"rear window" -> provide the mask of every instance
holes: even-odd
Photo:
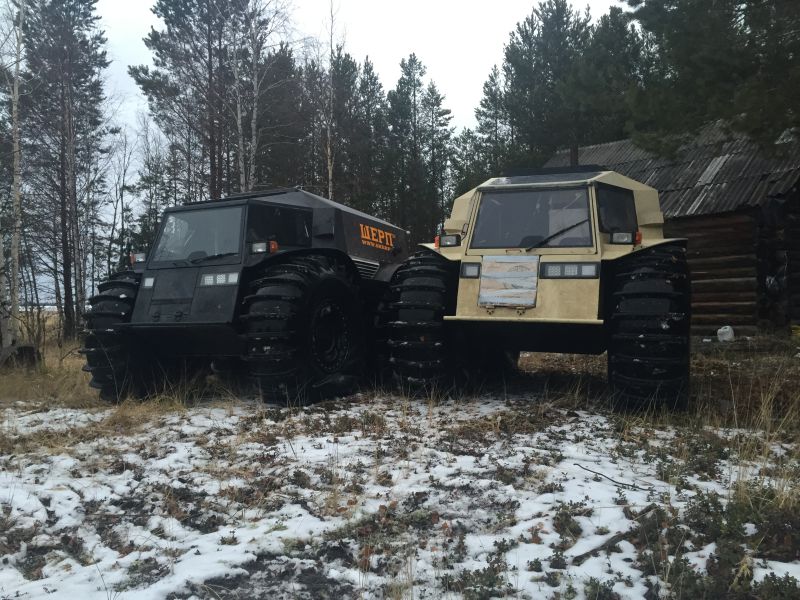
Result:
[[[259,242],[275,241],[281,246],[311,246],[311,234],[312,216],[310,211],[301,210],[284,207],[253,204],[248,207],[248,218],[246,239],[248,243]]]
[[[633,191],[626,189],[602,184],[597,186],[597,196],[599,223],[600,231],[605,233],[628,232],[635,232],[638,228]]]

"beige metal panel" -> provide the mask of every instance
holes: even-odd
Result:
[[[566,321],[576,319],[581,322],[597,320],[599,308],[600,288],[600,279],[539,279],[535,307],[495,307],[479,306],[480,279],[468,279],[460,278],[459,283],[456,317],[486,318],[490,317],[514,321],[523,320],[528,321],[545,320]],[[570,257],[558,257],[558,262],[569,262],[577,259]],[[583,257],[597,263],[597,256]],[[543,257],[542,263],[550,262]],[[467,262],[481,262],[471,260]]]
[[[502,185],[489,185],[493,179],[456,199],[450,224],[454,233],[465,233],[462,245],[457,248],[443,248],[436,251],[450,260],[481,263],[484,256],[539,256],[542,264],[550,262],[597,262],[615,260],[646,247],[667,242],[663,235],[663,220],[657,191],[651,187],[614,172],[604,171],[594,177],[579,181],[548,181],[540,184]],[[538,248],[530,252],[520,249],[470,249],[470,245],[480,199],[480,189],[519,189],[587,186],[589,191],[592,239],[592,246],[585,248]],[[600,278],[594,279],[539,279],[535,307],[503,307],[479,306],[480,279],[460,279],[456,315],[447,318],[451,320],[476,320],[581,323],[599,323]],[[597,182],[633,190],[638,223],[642,236],[642,245],[610,244],[610,234],[600,233],[595,188],[592,184]]]
[[[453,202],[450,218],[444,221],[444,233],[449,234],[465,234],[464,230],[470,215],[472,206],[476,199],[477,195],[476,189],[474,189],[458,197]]]

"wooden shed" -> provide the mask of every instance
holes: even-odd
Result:
[[[723,325],[731,325],[739,336],[768,331],[787,331],[791,324],[800,325],[800,143],[794,140],[778,145],[776,154],[766,154],[747,138],[727,134],[717,127],[711,127],[694,142],[683,147],[673,159],[658,157],[625,140],[583,147],[579,151],[579,163],[602,165],[656,188],[665,214],[665,235],[688,238],[688,255],[692,276],[693,334],[710,335]],[[569,151],[556,153],[546,167],[569,166]]]

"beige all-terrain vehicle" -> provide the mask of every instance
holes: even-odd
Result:
[[[454,200],[452,212],[435,244],[426,244],[395,272],[382,319],[391,369],[401,384],[416,386],[448,385],[464,374],[495,371],[524,351],[593,354],[608,353],[608,380],[616,397],[678,408],[686,407],[689,385],[690,313],[690,284],[685,254],[686,240],[663,238],[663,220],[657,190],[600,167],[580,167],[494,178]]]

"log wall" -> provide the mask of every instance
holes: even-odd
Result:
[[[688,238],[687,256],[692,280],[692,333],[696,335],[713,335],[720,326],[731,325],[737,335],[755,335],[759,329],[760,319],[760,303],[763,292],[759,277],[760,262],[758,257],[761,237],[760,232],[759,217],[755,211],[741,212],[679,218],[668,220],[664,227],[665,237]]]
[[[787,202],[786,232],[787,274],[788,300],[790,319],[792,325],[800,325],[800,193],[795,192],[794,197]]]

